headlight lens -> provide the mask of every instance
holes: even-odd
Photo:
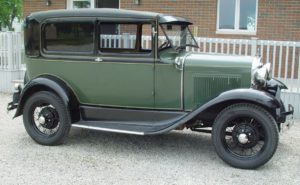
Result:
[[[269,63],[263,65],[261,61],[261,58],[255,58],[252,64],[252,71],[251,69],[252,75],[252,84],[261,86],[265,86],[266,82],[270,77],[271,64]]]

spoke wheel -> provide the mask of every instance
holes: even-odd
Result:
[[[227,163],[235,167],[249,169],[256,168],[264,164],[271,159],[277,148],[278,140],[278,130],[274,118],[265,109],[252,104],[243,103],[239,104],[235,104],[226,108],[220,112],[214,122],[212,135],[214,146],[218,155]]]
[[[32,139],[38,143],[45,145],[56,145],[61,143],[67,135],[70,129],[70,119],[69,112],[67,108],[60,98],[56,95],[50,92],[42,91],[43,92],[38,92],[34,94],[26,101],[23,112],[23,120],[26,131],[30,135]]]
[[[228,121],[226,124],[224,124],[222,135],[223,139],[223,143],[229,152],[241,158],[243,157],[247,158],[248,157],[252,157],[259,154],[259,153],[263,151],[265,142],[265,137],[262,137],[266,134],[265,133],[264,129],[259,122],[257,122],[254,118],[248,117],[242,117],[244,118],[240,118]]]
[[[48,136],[51,135],[55,134],[58,130],[60,124],[59,120],[59,116],[57,111],[53,105],[48,104],[45,102],[40,102],[40,104],[32,110],[32,120],[34,121],[35,125],[35,129],[43,134],[48,135]]]

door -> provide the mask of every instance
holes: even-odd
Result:
[[[155,108],[159,109],[178,110],[183,110],[183,71],[176,68],[174,64],[176,57],[178,57],[178,53],[175,52],[171,49],[158,49],[158,58],[155,62]],[[167,39],[159,26],[158,31],[159,38],[158,41],[158,48],[160,48],[162,44],[168,40]]]
[[[151,35],[152,24],[149,22],[129,22],[125,21],[121,22],[115,22],[103,21],[97,25],[99,30],[98,39],[99,54],[95,61],[98,62],[97,85],[99,88],[98,95],[98,101],[97,103],[105,106],[143,108],[154,108],[154,55],[152,49],[152,36],[149,36],[146,44],[141,35],[146,34]],[[111,32],[107,32],[106,27],[113,27],[118,30]]]
[[[182,71],[176,69],[174,65],[173,60],[167,60],[163,59],[157,60],[155,64],[155,107],[158,109],[179,110],[183,110],[182,93],[182,88],[181,88],[183,80]]]

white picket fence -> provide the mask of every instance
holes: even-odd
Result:
[[[4,92],[9,93],[13,91],[13,80],[19,79],[23,79],[24,75],[25,68],[22,62],[23,60],[23,42],[21,33],[13,32],[0,32],[0,92]]]
[[[251,56],[258,55],[262,56],[264,63],[268,62],[272,62],[272,77],[273,77],[282,81],[288,86],[289,90],[284,90],[282,95],[283,101],[287,104],[293,104],[295,108],[295,117],[300,118],[300,42],[288,41],[276,41],[252,39],[251,40],[243,39],[203,38],[199,36],[196,40],[200,48],[193,48],[189,47],[188,50],[195,52],[218,54],[238,55]],[[23,79],[24,73],[24,66],[22,63],[23,43],[21,33],[5,32],[0,32],[0,91],[11,92],[12,88],[12,80],[19,79]],[[107,35],[103,36],[100,45],[103,46],[113,48],[130,48],[134,47],[136,37],[128,34],[121,35]],[[151,36],[143,36],[142,43],[144,49],[151,49]],[[165,40],[161,36],[158,41],[161,43]],[[174,42],[179,42],[173,38],[172,38]]]

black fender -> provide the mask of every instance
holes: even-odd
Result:
[[[275,116],[274,113],[276,113],[276,109],[280,108],[282,105],[280,101],[280,99],[278,99],[274,96],[266,91],[262,91],[249,88],[251,89],[236,89],[227,91],[222,93],[218,96],[205,104],[195,109],[193,112],[197,113],[196,114],[201,116],[202,113],[205,113],[208,111],[214,113],[216,113],[227,106],[234,103],[247,102],[262,106],[263,107],[269,111]],[[204,117],[208,115],[204,114]]]
[[[73,123],[79,121],[80,119],[79,101],[78,100],[71,88],[62,80],[57,77],[49,75],[41,75],[31,80],[26,84],[21,92],[20,98],[18,104],[18,105],[14,118],[19,116],[22,115],[25,102],[31,95],[39,91],[50,91],[54,93],[59,96],[69,110],[70,112],[71,118],[71,122]]]
[[[271,113],[276,120],[276,110],[282,106],[281,102],[274,96],[267,92],[253,89],[236,89],[227,91],[220,94],[206,103],[200,106],[193,110],[188,114],[180,119],[175,121],[170,127],[164,129],[150,134],[157,134],[167,132],[174,129],[195,119],[195,118],[206,119],[213,121],[219,112],[224,108],[232,104],[237,103],[246,102],[255,104],[261,106]]]

